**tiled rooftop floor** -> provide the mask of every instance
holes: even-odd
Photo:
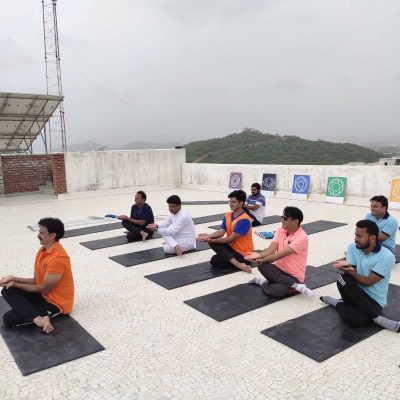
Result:
[[[78,242],[119,235],[122,229],[66,239],[61,242],[71,257],[76,287],[76,301],[72,316],[103,345],[107,350],[26,377],[22,376],[4,342],[0,338],[0,399],[212,399],[400,399],[400,336],[384,330],[320,364],[263,335],[259,331],[324,306],[317,298],[323,294],[337,295],[335,283],[316,290],[314,300],[297,296],[219,323],[186,305],[182,301],[246,282],[250,275],[241,272],[169,291],[146,279],[144,275],[208,260],[213,252],[209,250],[127,268],[109,260],[110,256],[161,245],[161,239],[92,251],[82,246]],[[2,242],[1,250],[0,275],[11,273],[20,276],[31,276],[34,257],[39,245],[36,234],[26,228],[45,216],[56,216],[66,221],[93,215],[103,216],[108,213],[129,213],[133,196],[124,194],[91,198],[57,200],[41,195],[0,199],[0,227]],[[267,215],[280,214],[285,205],[297,205],[304,211],[306,222],[322,219],[347,222],[347,226],[311,235],[308,264],[317,266],[341,257],[346,247],[353,239],[354,225],[368,210],[368,200],[363,207],[334,205],[317,202],[271,198],[267,204]],[[185,200],[212,200],[225,199],[226,193],[182,190],[147,191],[148,199],[156,215],[167,215],[166,197],[175,192]],[[193,217],[226,212],[226,205],[185,206]],[[400,266],[396,265],[391,282],[400,285]],[[269,242],[254,236],[256,248],[265,248]],[[197,232],[207,231],[208,224],[196,225]],[[400,220],[400,212],[393,211],[394,215]],[[278,224],[266,228],[272,231]]]

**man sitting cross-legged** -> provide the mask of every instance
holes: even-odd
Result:
[[[256,252],[246,255],[246,259],[256,263],[263,277],[254,277],[248,282],[260,285],[266,295],[278,298],[286,296],[292,292],[296,291],[313,297],[313,293],[304,283],[308,250],[308,238],[301,226],[303,215],[302,211],[296,207],[287,207],[283,210],[282,221],[282,227],[277,230],[272,241],[271,245],[260,253]]]
[[[153,231],[147,228],[148,224],[154,224],[154,218],[152,210],[150,206],[146,202],[147,197],[144,191],[138,191],[135,196],[135,204],[131,208],[131,212],[129,217],[125,215],[121,215],[116,218],[122,220],[122,225],[128,230],[127,237],[128,241],[134,241],[150,239],[153,235]]]
[[[251,195],[248,196],[244,205],[244,211],[249,214],[252,220],[252,226],[255,227],[261,225],[265,214],[265,198],[263,194],[261,194],[261,185],[258,183],[253,183],[251,186]]]
[[[249,216],[243,209],[244,202],[246,201],[246,193],[241,190],[235,190],[228,195],[230,207],[231,211],[226,213],[221,224],[221,228],[216,232],[209,234],[203,233],[197,236],[197,240],[200,241],[208,242],[210,246],[216,253],[211,259],[210,262],[213,267],[221,268],[232,265],[237,268],[245,272],[251,273],[251,267],[246,262],[244,258],[245,254],[254,251],[254,247],[252,237],[252,220]]]
[[[165,242],[163,246],[163,249],[166,254],[175,254],[179,256],[184,252],[196,249],[196,235],[194,223],[192,218],[187,211],[181,208],[181,200],[178,195],[173,195],[167,198],[168,207],[170,212],[167,218],[162,221],[158,224],[153,223],[148,225],[147,228],[153,231],[157,231],[161,235]]]
[[[71,312],[74,299],[74,285],[69,256],[59,242],[64,234],[64,225],[59,219],[51,218],[44,218],[39,221],[39,230],[38,237],[42,246],[36,255],[33,278],[21,278],[10,275],[0,279],[0,284],[3,288],[1,293],[6,302],[11,306],[11,310],[3,314],[3,322],[5,326],[13,327],[24,324],[32,323],[38,326],[46,333],[50,333],[54,329],[50,321],[51,318],[61,313],[66,314]]]
[[[394,253],[395,251],[396,234],[399,226],[397,221],[393,215],[389,214],[388,209],[388,199],[382,195],[377,196],[373,196],[370,200],[370,210],[371,212],[366,215],[364,219],[370,220],[376,223],[379,229],[379,233],[378,240],[382,245],[390,250]]]
[[[368,220],[357,221],[355,233],[355,242],[349,245],[346,254],[346,260],[339,260],[332,264],[344,273],[338,277],[337,286],[342,299],[341,300],[328,296],[320,297],[321,301],[334,307],[344,322],[351,326],[356,327],[366,325],[372,321],[385,328],[396,332],[400,331],[400,322],[388,319],[380,314],[387,301],[388,288],[392,269],[395,263],[395,258],[392,252],[379,242],[379,228],[375,222]]]

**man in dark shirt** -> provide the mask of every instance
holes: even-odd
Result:
[[[135,204],[131,208],[130,217],[123,215],[118,216],[118,219],[122,220],[122,225],[128,230],[127,237],[128,241],[134,241],[150,239],[154,232],[146,228],[148,224],[154,224],[154,216],[151,207],[146,203],[147,195],[142,191],[138,191],[135,196]]]

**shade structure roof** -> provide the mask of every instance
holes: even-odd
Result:
[[[64,96],[29,94],[0,92],[0,153],[17,152],[23,152],[31,150],[33,141],[36,139],[63,99]]]

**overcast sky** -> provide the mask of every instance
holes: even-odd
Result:
[[[92,0],[58,0],[57,7],[65,102],[67,141],[71,144],[92,140],[102,144],[122,144],[137,140],[158,142],[175,141],[183,144],[191,141],[223,136],[250,127],[269,133],[295,135],[305,138],[365,143],[377,141],[400,142],[400,0]],[[46,93],[41,0],[1,1],[0,26],[0,92]]]

